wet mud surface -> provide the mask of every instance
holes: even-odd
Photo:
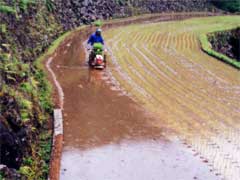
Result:
[[[187,149],[180,144],[168,142],[145,140],[141,141],[124,141],[118,144],[115,143],[83,151],[78,149],[65,148],[62,159],[62,164],[61,179],[96,180],[102,179],[107,180],[159,180],[163,179],[170,180],[190,180],[194,179],[209,180],[216,180],[219,178],[212,173],[211,174],[207,165],[199,161],[199,159],[193,156],[191,151]]]
[[[174,132],[166,128],[161,118],[149,113],[143,109],[142,105],[138,104],[112,83],[110,75],[107,70],[103,71],[91,70],[86,66],[86,57],[82,44],[85,39],[85,35],[80,36],[78,32],[60,47],[53,57],[51,67],[64,93],[63,115],[64,117],[64,147],[62,159],[60,179],[89,180],[107,179],[122,180],[144,180],[151,179],[155,180],[164,179],[168,180],[177,179],[189,180],[192,179],[218,179],[218,177],[211,173],[208,166],[188,148],[177,139],[172,139],[167,136]],[[158,119],[158,123],[162,122],[162,126],[155,126],[151,125]]]

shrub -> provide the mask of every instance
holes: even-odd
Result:
[[[32,0],[20,0],[19,3],[19,7],[22,11],[26,11],[29,5],[34,3],[34,1]]]
[[[100,20],[98,20],[93,23],[93,24],[98,27],[101,27],[103,24],[104,23]]]
[[[51,114],[53,107],[53,105],[51,101],[51,88],[49,84],[45,78],[45,74],[44,74],[43,70],[36,70],[35,74],[34,75],[37,82],[39,82],[38,87],[39,95],[40,93],[39,98],[41,107],[47,112],[50,112]]]
[[[16,12],[16,11],[13,7],[5,5],[0,4],[0,13],[11,14],[15,14]]]
[[[33,179],[34,177],[34,171],[28,166],[23,166],[21,167],[20,168],[19,173],[25,176],[29,179]]]
[[[212,1],[214,5],[221,9],[231,12],[240,12],[240,1],[238,0],[230,0],[224,1],[214,0]]]
[[[23,98],[19,98],[19,102],[21,109],[27,110],[31,110],[32,108],[32,102],[31,102],[28,100]]]
[[[6,33],[7,31],[7,29],[6,24],[0,24],[0,32],[2,33]]]
[[[45,4],[49,12],[53,12],[55,7],[54,2],[51,0],[45,0]]]
[[[23,111],[20,113],[22,122],[26,122],[30,120],[29,113],[25,111]]]
[[[23,83],[20,85],[20,89],[24,92],[29,93],[27,94],[31,94],[33,90],[33,86],[28,82],[24,82],[26,83]]]
[[[121,6],[126,5],[127,1],[125,0],[115,0],[116,3]]]

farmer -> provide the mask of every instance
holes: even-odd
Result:
[[[104,45],[104,40],[101,34],[102,30],[99,28],[98,28],[95,33],[94,33],[90,36],[88,41],[87,43],[93,47],[94,44],[97,43],[102,43],[100,44]],[[95,58],[95,54],[94,54],[93,50],[92,50],[89,56],[89,62],[87,63],[91,64],[91,63],[94,59]],[[89,48],[88,48],[89,50],[91,49]]]
[[[102,30],[99,28],[98,28],[95,33],[91,35],[87,43],[91,45],[92,47],[94,43],[100,43],[104,45],[104,41],[101,34]]]

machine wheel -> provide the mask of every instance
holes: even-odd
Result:
[[[108,55],[104,54],[104,65],[105,63],[104,67],[106,67],[107,63],[107,56]]]

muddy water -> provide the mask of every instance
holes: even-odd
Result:
[[[150,124],[157,118],[148,113],[139,105],[135,103],[132,99],[116,89],[108,80],[110,78],[108,73],[104,71],[89,70],[86,64],[84,51],[82,45],[83,39],[77,34],[63,44],[53,57],[53,62],[51,66],[64,92],[64,148],[61,167],[61,180],[69,179],[74,180],[146,180],[151,179],[156,180],[163,179],[170,180],[181,179],[185,180],[192,179],[209,179],[213,180],[218,178],[214,174],[210,173],[208,166],[205,164],[188,149],[176,140],[168,139],[168,134],[173,133],[166,128],[165,129],[164,124],[160,127],[155,127]],[[162,121],[159,117],[157,121]]]

